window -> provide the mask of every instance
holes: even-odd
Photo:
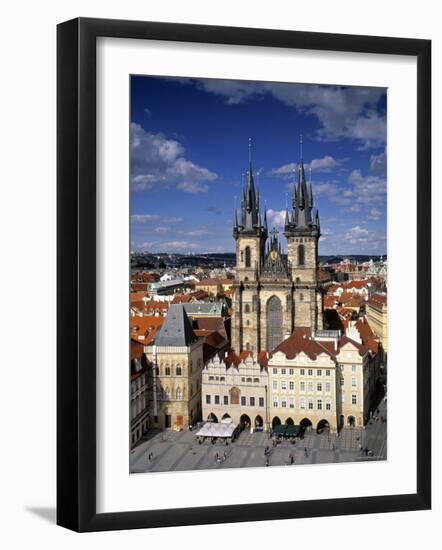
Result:
[[[308,382],[308,391],[309,393],[313,393],[313,384],[312,382]]]
[[[226,394],[223,398],[224,405],[228,405],[228,397]]]
[[[263,397],[259,397],[259,407],[264,407],[264,399]]]
[[[244,251],[241,251],[240,258],[241,256],[241,262],[245,261],[244,260]]]
[[[302,381],[300,383],[300,390],[301,392],[305,392],[305,383],[306,382]]]
[[[322,384],[323,383],[319,382],[317,384],[317,392],[322,392]]]
[[[255,378],[253,379],[254,383],[259,383],[259,378]]]
[[[250,397],[250,405],[251,407],[255,407],[255,397]]]
[[[325,373],[326,371],[326,376],[329,377],[330,375],[330,371],[331,370],[327,369],[326,369]]]
[[[276,375],[277,375],[277,368],[273,368],[273,374]]]
[[[182,398],[182,392],[181,388],[177,388],[176,393],[176,400],[181,400]]]
[[[246,304],[244,309],[245,313],[250,313],[250,305],[248,304]]]
[[[220,397],[219,395],[215,395],[214,401],[216,405],[219,405],[220,403]]]
[[[281,389],[282,391],[286,391],[287,387],[287,384],[286,380],[282,380],[281,383]]]
[[[211,402],[211,395],[207,394],[206,397],[206,404],[210,404]]]
[[[289,383],[289,390],[292,391],[294,390],[294,383],[295,382],[291,381]]]
[[[251,383],[252,382],[252,378],[248,377],[246,381],[248,382],[246,383]]]
[[[246,406],[246,398],[245,396],[241,396],[241,406]]]
[[[318,410],[322,410],[322,399],[317,399],[317,408]]]
[[[326,382],[325,387],[325,389],[326,393],[330,393],[331,391],[331,386],[330,382]]]
[[[213,381],[214,380],[214,376],[209,376],[209,381]]]
[[[291,368],[289,370],[289,375],[292,376],[294,375],[294,370],[295,369]]]
[[[300,375],[303,376],[305,375],[305,369],[300,369]]]
[[[289,399],[289,408],[294,408],[295,404],[294,403],[294,398],[292,397],[290,398]]]
[[[245,378],[243,376],[241,379],[242,382],[245,382]]]
[[[176,367],[176,376],[181,376],[182,374],[182,368],[180,367]]]
[[[340,386],[343,387],[344,385],[344,378],[341,374],[340,379]]]
[[[301,293],[299,297],[299,300],[302,302],[304,299],[304,297],[302,293]]]
[[[278,389],[278,384],[277,380],[273,380],[273,389],[276,390]]]
[[[284,375],[286,375],[286,369],[284,368],[281,369],[281,374]]]
[[[351,382],[352,388],[356,388],[357,386],[357,384],[356,377],[352,377],[352,381]]]
[[[245,249],[245,267],[250,267],[251,265],[251,251],[250,247],[247,246]]]
[[[282,407],[285,408],[286,408],[287,404],[286,400],[287,399],[283,398],[281,404]]]
[[[308,402],[308,408],[309,410],[313,410],[314,406],[313,401],[313,399],[309,399]]]
[[[326,410],[329,410],[327,411],[331,410],[331,402],[330,400],[326,400]]]
[[[308,369],[308,376],[313,376],[313,370],[312,369]]]
[[[305,398],[301,397],[300,400],[300,409],[305,410],[306,406],[305,408]]]
[[[273,400],[273,407],[276,408],[278,407],[278,401],[277,397],[274,397]]]
[[[319,368],[316,372],[317,376],[322,376],[322,370],[320,369]]]
[[[356,405],[357,403],[357,398],[356,394],[352,394],[352,405]]]
[[[298,265],[304,265],[305,261],[305,249],[304,245],[300,244],[302,245],[298,245],[297,255],[298,257]]]
[[[352,365],[352,373],[355,373],[357,368],[356,365]]]
[[[165,367],[165,376],[169,376],[171,375],[171,371],[170,367]]]
[[[225,377],[220,377],[220,381],[223,382],[225,382]]]

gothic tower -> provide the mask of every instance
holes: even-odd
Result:
[[[267,220],[266,213],[262,224],[259,200],[259,194],[255,190],[251,156],[251,144],[249,139],[249,166],[246,185],[242,196],[240,217],[239,222],[236,210],[233,231],[233,236],[236,242],[236,282],[233,303],[234,310],[232,332],[232,348],[239,352],[245,348],[260,350],[258,332],[260,317],[258,294],[259,290],[259,277],[262,265],[262,260],[267,234]]]
[[[291,213],[286,209],[285,232],[288,245],[288,254],[284,253],[275,228],[270,232],[271,236],[268,243],[267,213],[261,218],[259,195],[255,190],[249,143],[249,167],[246,186],[243,191],[240,216],[235,210],[233,233],[236,244],[236,282],[234,286],[232,325],[232,348],[236,351],[250,350],[255,353],[265,350],[270,352],[294,331],[295,327],[307,327],[313,330],[322,328],[322,296],[317,279],[318,245],[320,234],[319,214],[313,203],[311,184],[306,183],[302,154],[298,174],[298,181],[294,187]]]
[[[323,324],[322,313],[322,296],[318,283],[318,243],[320,235],[320,224],[318,211],[314,206],[311,183],[306,183],[304,166],[302,156],[302,135],[301,138],[301,159],[298,171],[298,182],[294,184],[292,199],[292,209],[290,214],[286,211],[285,229],[284,233],[288,243],[288,259],[291,266],[291,275],[294,286],[295,327],[309,327],[313,330],[322,328]]]

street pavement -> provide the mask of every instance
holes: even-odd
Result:
[[[319,434],[307,431],[303,439],[296,438],[296,444],[284,440],[274,448],[272,438],[265,432],[251,433],[245,429],[234,442],[227,445],[219,441],[214,444],[208,441],[199,444],[195,435],[197,430],[176,432],[166,431],[149,431],[131,452],[130,463],[130,473],[177,471],[248,467],[265,467],[267,459],[270,466],[282,466],[291,464],[291,456],[295,457],[293,464],[315,464],[385,460],[387,456],[387,423],[379,420],[382,415],[386,419],[386,401],[383,400],[379,406],[378,420],[373,419],[363,428],[343,428],[339,434]],[[270,447],[270,453],[266,456],[265,451],[266,446]],[[215,459],[216,454],[222,458],[221,462]],[[360,450],[368,447],[368,453]]]

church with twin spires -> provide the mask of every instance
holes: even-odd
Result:
[[[249,164],[246,183],[242,197],[240,214],[235,209],[233,236],[236,242],[236,283],[234,287],[232,324],[232,348],[237,352],[245,350],[271,352],[298,327],[307,327],[313,331],[323,329],[322,296],[318,281],[318,243],[320,235],[319,213],[314,204],[311,183],[306,182],[302,152],[298,169],[297,180],[294,184],[290,209],[286,208],[284,230],[284,235],[287,240],[287,254],[283,252],[276,228],[269,232],[266,209],[261,215],[260,197],[255,188],[249,142]]]

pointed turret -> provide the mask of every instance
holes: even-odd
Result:
[[[241,211],[240,216],[241,222],[236,232],[234,227],[234,237],[236,238],[239,234],[244,233],[263,235],[266,235],[267,230],[266,225],[266,220],[263,227],[259,204],[259,192],[257,193],[255,189],[251,152],[251,140],[249,140],[249,164],[245,188],[243,191],[243,199],[241,203]]]
[[[302,135],[300,141],[300,160],[298,168],[298,173],[297,184],[294,184],[292,200],[292,211],[290,223],[286,225],[285,230],[286,236],[293,235],[296,233],[301,233],[314,232],[319,230],[319,216],[316,220],[316,211],[313,211],[314,205],[313,193],[311,181],[311,169],[310,172],[310,180],[307,184],[306,180],[304,163],[302,155]]]

